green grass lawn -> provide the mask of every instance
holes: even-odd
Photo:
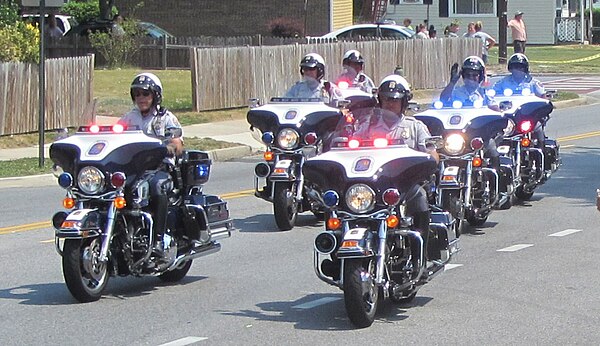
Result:
[[[568,45],[546,46],[526,46],[526,54],[530,62],[530,70],[534,75],[537,73],[600,73],[600,46],[596,45],[589,45],[572,44]],[[490,68],[494,70],[506,70],[505,66],[497,64],[498,51],[498,47],[494,47],[489,51]],[[513,54],[513,48],[508,46],[507,58]],[[586,60],[592,57],[596,57],[594,59]]]

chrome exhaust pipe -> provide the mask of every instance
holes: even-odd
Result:
[[[220,228],[211,229],[209,230],[210,238],[211,241],[214,241],[226,238],[228,238],[231,236],[231,232],[229,228],[225,227],[218,227]]]
[[[193,248],[187,253],[178,257],[171,266],[168,267],[167,271],[173,270],[185,262],[201,257],[219,252],[221,249],[221,244],[217,243],[212,243],[206,246]]]

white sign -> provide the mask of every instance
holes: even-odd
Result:
[[[45,3],[45,7],[62,7],[69,0],[46,0]],[[41,2],[40,0],[22,0],[22,6],[29,7],[39,7]]]

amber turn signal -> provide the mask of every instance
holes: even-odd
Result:
[[[116,197],[114,201],[115,206],[117,209],[121,209],[125,207],[126,205],[126,201],[124,197],[120,196],[118,197]]]
[[[75,205],[75,201],[73,198],[67,197],[63,199],[63,207],[67,209],[72,209]]]
[[[387,217],[386,222],[387,226],[390,228],[394,228],[398,226],[399,222],[399,220],[397,216],[395,215],[391,215]]]
[[[331,230],[333,230],[337,229],[341,226],[341,222],[340,219],[336,218],[329,218],[327,221],[327,228]]]

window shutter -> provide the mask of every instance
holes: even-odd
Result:
[[[440,0],[439,3],[439,17],[441,18],[445,18],[449,17],[449,0]]]

